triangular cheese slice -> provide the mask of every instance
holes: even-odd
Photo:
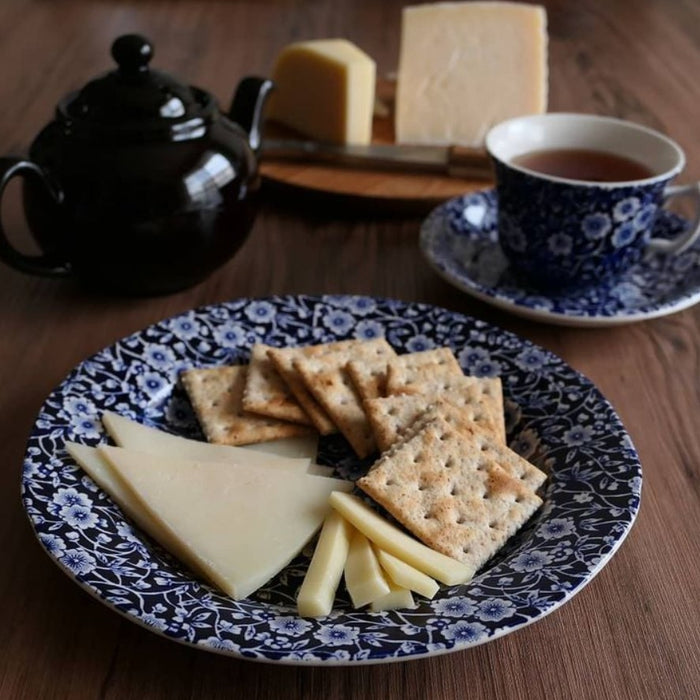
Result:
[[[107,446],[99,446],[99,451],[152,517],[179,545],[215,585],[235,599],[245,598],[274,576],[296,556],[319,528],[329,510],[328,501],[331,491],[351,491],[352,482],[254,465],[238,465],[235,469],[226,463],[174,459]]]
[[[260,464],[265,465],[269,456],[273,455],[295,462],[299,470],[329,476],[333,469],[309,463],[311,459],[315,459],[318,440],[317,436],[306,436],[258,444],[254,451],[247,447],[213,444],[176,435],[144,425],[112,412],[105,412],[102,416],[102,421],[107,431],[117,445],[131,450],[157,454],[168,457],[212,461],[244,462],[253,465]]]
[[[111,465],[99,452],[97,448],[70,442],[66,442],[66,449],[76,462],[93,480],[101,488],[107,493],[136,525],[202,577],[207,578],[206,573],[181,545],[179,541],[155,519],[126,485],[123,480],[116,475]]]

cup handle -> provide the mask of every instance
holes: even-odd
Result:
[[[17,250],[8,239],[0,217],[0,259],[12,267],[22,272],[46,276],[66,276],[72,273],[67,261],[55,254],[45,253],[38,255],[28,255]],[[6,187],[12,178],[16,176],[23,176],[33,178],[39,181],[46,190],[49,196],[56,204],[60,204],[63,194],[52,185],[42,169],[33,162],[17,158],[0,158],[0,203]]]
[[[664,253],[681,253],[692,245],[700,236],[700,182],[696,182],[688,185],[675,185],[667,187],[664,192],[664,200],[666,201],[673,197],[688,197],[694,200],[696,212],[693,220],[684,234],[672,239],[668,239],[652,238],[649,242],[649,249]]]

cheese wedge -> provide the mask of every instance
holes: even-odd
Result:
[[[167,530],[144,508],[132,492],[114,472],[109,462],[98,452],[97,448],[67,441],[66,446],[67,451],[76,462],[110,497],[136,525],[201,576],[206,576],[196,560],[189,556],[189,552],[181,546],[180,542]]]
[[[344,571],[345,584],[352,601],[354,607],[359,608],[387,595],[391,590],[381,570],[369,540],[358,530],[353,530]]]
[[[329,500],[332,506],[356,528],[380,548],[399,558],[423,572],[448,585],[454,585],[464,583],[472,578],[475,572],[472,568],[456,560],[426,546],[383,518],[360,499],[348,493],[337,491],[332,493]]]
[[[270,454],[284,452],[291,448],[291,443],[285,441],[289,447],[271,447],[272,452],[264,450],[260,447],[256,450],[251,450],[246,447],[212,444],[179,436],[144,425],[112,412],[105,412],[102,416],[102,422],[109,434],[118,446],[132,450],[158,454],[165,458],[169,457],[210,461],[223,461],[237,463],[269,465]],[[310,458],[305,455],[299,458],[283,457],[296,465],[296,469],[326,476],[332,473],[332,468],[310,464]],[[311,450],[311,443],[318,438],[312,437],[299,443],[300,449]],[[268,445],[281,441],[273,441],[263,444]]]
[[[397,585],[388,579],[388,584],[390,589],[389,593],[371,602],[370,609],[373,612],[377,612],[398,609],[409,609],[415,607],[415,602],[410,590]]]
[[[278,456],[292,458],[306,458],[310,460],[315,460],[318,450],[318,435],[307,435],[301,436],[285,438],[246,445],[240,445],[241,449],[252,451],[261,452]]]
[[[276,574],[296,556],[319,528],[328,512],[328,497],[331,492],[351,490],[353,483],[331,478],[256,465],[239,465],[234,469],[227,463],[168,458],[104,445],[97,448],[142,507],[178,545],[214,585],[235,599],[246,598]]]
[[[512,2],[439,2],[408,7],[403,9],[395,117],[396,139],[399,143],[462,145],[480,148],[489,129],[496,124],[511,117],[546,112],[548,87],[546,15],[544,7]]]
[[[344,39],[322,39],[295,43],[283,48],[272,71],[275,89],[271,95],[267,113],[268,117],[316,140],[339,143],[367,144],[371,141],[376,72],[375,62],[355,45]]]
[[[387,575],[390,584],[393,583],[400,587],[408,589],[417,593],[431,600],[440,588],[435,580],[398,558],[380,549],[375,548],[375,552],[380,565]]]
[[[317,617],[329,615],[332,610],[337,588],[341,579],[346,561],[352,532],[352,527],[336,511],[331,510],[325,520],[311,561],[297,598],[298,614],[304,617]]]

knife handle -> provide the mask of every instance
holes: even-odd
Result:
[[[493,172],[488,154],[485,150],[471,147],[459,146],[450,146],[448,150],[447,163],[447,169],[449,176],[468,179],[493,179]]]

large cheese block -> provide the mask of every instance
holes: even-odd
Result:
[[[267,116],[315,140],[338,143],[367,144],[371,141],[376,68],[373,60],[359,48],[345,39],[324,39],[294,43],[283,49],[276,62],[273,72],[274,90],[270,98]]]
[[[352,482],[258,465],[237,465],[235,469],[225,462],[209,462],[170,458],[103,445],[97,449],[141,506],[186,556],[185,562],[193,561],[195,570],[204,572],[208,580],[235,599],[245,598],[275,575],[295,557],[320,527],[329,510],[328,499],[331,492],[351,490]]]
[[[133,450],[159,454],[163,458],[171,457],[209,461],[223,461],[237,464],[242,463],[252,465],[261,464],[265,466],[270,465],[270,455],[283,457],[275,464],[287,463],[298,470],[329,476],[332,472],[331,468],[310,463],[310,452],[315,457],[315,448],[318,438],[314,436],[309,439],[305,438],[299,442],[290,442],[278,447],[276,441],[258,444],[258,450],[251,450],[246,447],[212,444],[179,436],[144,425],[115,413],[107,411],[102,416],[102,421],[109,434],[118,446]],[[298,438],[291,438],[288,440],[301,440]],[[288,456],[292,454],[299,455],[294,457]]]
[[[447,2],[407,7],[403,11],[395,118],[396,140],[401,143],[462,145],[481,147],[488,129],[510,117],[546,112],[548,84],[546,14],[542,7],[510,2]]]

